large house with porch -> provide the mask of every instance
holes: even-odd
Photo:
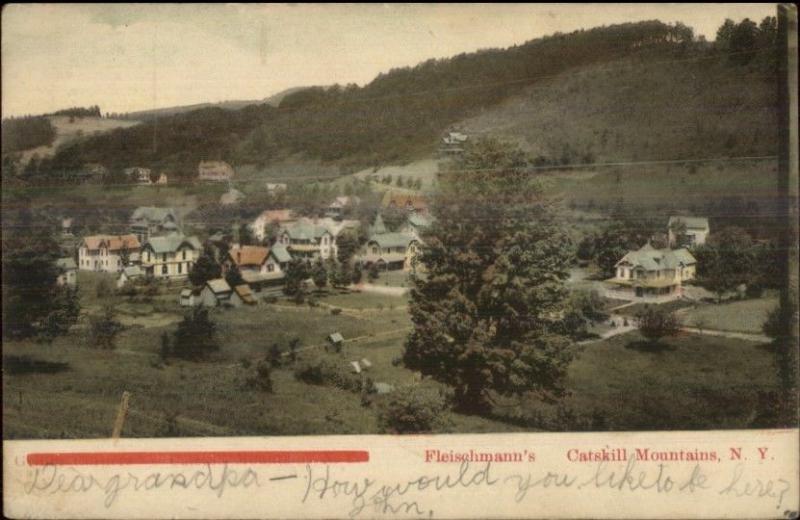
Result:
[[[139,260],[140,243],[136,235],[129,234],[125,235],[96,235],[84,237],[78,249],[78,270],[116,273],[120,271],[130,263],[134,263]]]
[[[340,233],[346,229],[357,229],[360,224],[358,220],[346,220],[338,221],[331,218],[317,219],[303,218],[295,222],[284,225],[279,234],[278,243],[286,248],[292,257],[307,258],[311,259],[320,258],[324,260],[337,257],[338,249],[336,240]]]
[[[649,242],[638,250],[629,252],[617,262],[615,276],[606,281],[614,287],[613,292],[626,299],[636,298],[681,296],[683,282],[694,279],[696,272],[696,260],[687,249],[654,249]]]
[[[227,259],[223,263],[223,268],[225,273],[235,265],[241,273],[249,272],[266,275],[276,273],[281,273],[287,269],[291,256],[283,245],[277,244],[271,248],[259,246],[235,246],[230,248]]]
[[[151,237],[141,249],[141,267],[145,274],[157,278],[182,278],[186,277],[201,254],[202,247],[200,242],[195,236],[187,237],[177,232],[166,236]]]
[[[274,225],[279,227],[297,220],[292,210],[288,209],[277,209],[273,210],[265,210],[254,220],[250,226],[256,238],[260,241],[264,241],[267,237],[269,225]]]

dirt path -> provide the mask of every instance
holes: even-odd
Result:
[[[765,335],[730,331],[726,331],[710,329],[701,329],[690,327],[681,327],[681,331],[698,334],[731,338],[763,343],[768,343],[772,341],[772,339]]]
[[[387,286],[376,285],[367,283],[363,283],[361,284],[348,286],[350,289],[359,291],[392,296],[404,296],[408,291],[408,289],[403,287]]]

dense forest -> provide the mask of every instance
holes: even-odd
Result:
[[[102,117],[101,111],[98,105],[87,107],[72,107],[65,109],[59,110],[47,115],[56,116],[85,117]]]
[[[414,67],[397,69],[381,74],[364,88],[355,85],[311,88],[288,94],[277,108],[266,104],[252,105],[233,112],[214,107],[160,118],[134,127],[114,131],[69,144],[36,169],[41,175],[69,177],[86,163],[97,162],[112,168],[137,164],[171,171],[175,176],[192,176],[200,159],[223,159],[235,164],[263,165],[297,154],[348,167],[367,167],[429,155],[435,150],[437,139],[450,125],[478,113],[546,79],[573,70],[626,58],[647,62],[656,59],[680,59],[700,55],[728,53],[738,58],[732,65],[748,63],[759,46],[763,46],[773,28],[766,22],[760,27],[748,21],[722,30],[720,48],[695,39],[691,28],[679,23],[671,25],[654,20],[557,34],[506,49],[485,50],[444,59],[429,60]]]
[[[25,117],[2,119],[2,150],[3,154],[16,152],[42,146],[46,146],[52,144],[56,136],[56,131],[49,119],[42,116],[29,116]]]

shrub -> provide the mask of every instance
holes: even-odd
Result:
[[[330,311],[331,315],[337,315],[341,314],[342,310],[341,308],[332,308]]]
[[[121,323],[116,320],[114,311],[112,307],[106,307],[101,316],[94,316],[90,318],[89,333],[89,341],[91,345],[104,349],[113,349],[115,345],[115,340],[118,334],[122,331],[123,327]]]
[[[395,389],[381,407],[378,414],[379,423],[383,431],[389,433],[411,433],[441,431],[447,426],[446,416],[450,407],[448,398],[440,387],[421,385],[412,385]]]
[[[183,321],[179,324],[175,333],[172,351],[175,356],[182,358],[195,360],[203,357],[210,353],[219,349],[216,339],[216,326],[209,318],[207,309],[200,307],[196,307],[184,317]]]
[[[651,342],[656,343],[663,337],[676,335],[679,330],[680,324],[675,314],[653,305],[648,305],[636,315],[638,327],[641,334]]]
[[[260,360],[255,367],[255,374],[247,380],[247,385],[251,388],[261,391],[271,393],[273,389],[272,381],[271,379],[272,365],[266,360]]]
[[[299,361],[294,371],[295,378],[308,384],[334,386],[343,390],[354,392],[359,392],[362,387],[362,381],[360,376],[351,372],[348,364],[344,363],[341,359],[325,355],[314,355],[316,356],[304,358]]]

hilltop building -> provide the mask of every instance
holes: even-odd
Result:
[[[629,252],[616,263],[616,275],[607,281],[621,294],[630,298],[672,296],[679,297],[682,293],[682,283],[693,279],[696,274],[696,260],[687,249],[654,249],[649,242],[638,250]]]
[[[704,245],[710,230],[708,219],[704,217],[671,216],[668,222],[668,237],[670,247],[692,247]]]

